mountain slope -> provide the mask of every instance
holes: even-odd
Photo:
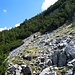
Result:
[[[64,72],[64,75],[66,74],[68,75],[72,73],[69,73],[73,71],[75,55],[75,26],[74,22],[70,24],[69,25],[65,24],[57,29],[51,32],[51,33],[49,32],[45,34],[41,35],[41,34],[36,33],[25,39],[23,41],[25,40],[25,43],[21,46],[12,51],[12,55],[11,52],[8,57],[8,66],[9,64],[7,71],[5,71],[9,74],[10,73],[11,75],[12,71],[14,74],[14,71],[16,75],[17,75],[17,73],[21,75],[22,74],[24,75],[26,72],[27,71],[23,72],[22,70],[24,66],[24,69],[27,65],[29,67],[32,75],[38,75],[36,74],[41,75],[50,74],[52,75],[52,73],[56,73],[56,75],[62,75]],[[16,69],[14,70],[13,71],[13,66]],[[10,70],[11,68],[11,72]],[[70,66],[71,65],[73,66]],[[44,70],[45,69],[47,70]]]
[[[75,10],[75,1],[73,0],[58,0],[55,4],[50,7],[45,11],[35,16],[28,20],[27,19],[22,23],[21,23],[19,27],[13,28],[9,30],[6,30],[2,32],[0,32],[0,71],[1,75],[4,74],[5,68],[2,66],[4,66],[3,62],[5,58],[6,58],[10,51],[11,51],[15,48],[21,45],[22,43],[23,45],[22,39],[24,39],[31,35],[32,34],[39,31],[40,32],[42,33],[54,31],[52,30],[56,29],[61,26],[66,22],[68,22],[66,23],[72,22],[73,18],[72,18],[74,14]]]

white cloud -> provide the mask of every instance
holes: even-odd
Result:
[[[0,32],[4,30],[8,30],[8,28],[6,27],[2,28],[0,28]]]
[[[17,24],[13,27],[17,27],[21,25],[20,24]]]
[[[42,8],[42,11],[46,10],[49,6],[53,5],[54,3],[58,1],[59,0],[44,0],[44,1],[41,8]]]
[[[2,10],[4,11],[2,12],[7,13],[7,10],[5,9]]]
[[[12,28],[12,27],[9,28],[5,27],[4,28],[0,28],[0,32],[4,30],[8,30]]]
[[[16,24],[14,27],[6,28],[8,27],[0,28],[0,32],[4,30],[7,30],[20,26],[20,24]]]

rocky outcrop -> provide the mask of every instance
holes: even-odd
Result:
[[[58,66],[62,67],[66,65],[67,61],[67,58],[65,54],[64,53],[60,53],[58,57],[59,58],[58,62]]]
[[[20,74],[27,75],[31,75],[31,71],[29,67],[25,65],[19,65],[15,64],[17,65],[11,65],[9,68],[8,66],[7,73],[6,75],[22,75]]]
[[[65,54],[61,52],[58,51],[54,53],[52,57],[52,61],[53,65],[56,65],[60,67],[65,66],[67,61],[67,58]]]
[[[75,33],[71,31],[67,30],[66,30],[62,33],[62,32],[64,29],[64,27],[66,27],[65,29],[69,28],[72,26],[64,26],[62,29],[60,26],[60,28],[56,30],[51,33],[47,33],[43,35],[40,36],[40,35],[35,34],[31,36],[24,40],[23,39],[24,43],[21,47],[20,47],[16,49],[12,52],[9,54],[8,58],[13,57],[11,56],[16,56],[20,57],[19,59],[19,61],[21,57],[21,59],[23,62],[24,63],[20,63],[17,65],[21,67],[18,68],[17,66],[17,68],[12,65],[8,66],[7,72],[13,74],[15,73],[17,75],[21,75],[21,73],[29,73],[28,75],[32,73],[32,75],[67,75],[71,74],[70,75],[74,74],[75,66],[74,67],[75,61],[74,62],[75,58]],[[23,67],[22,65],[25,64],[27,65]],[[10,62],[12,59],[14,58],[10,59]],[[20,53],[21,48],[22,50]],[[62,34],[60,34],[61,32]],[[27,51],[26,49],[27,47]],[[25,52],[24,50],[25,48]],[[15,58],[14,60],[16,60]],[[58,69],[55,69],[56,68]]]
[[[70,59],[74,59],[75,57],[75,48],[71,47],[72,46],[67,46],[65,49],[67,57]]]

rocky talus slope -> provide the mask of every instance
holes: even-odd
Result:
[[[17,48],[11,52],[10,53],[7,59],[8,65],[7,71],[6,71],[5,75],[74,75],[75,73],[74,74],[75,68],[75,25],[73,25],[72,23],[68,25],[65,24],[56,30],[54,30],[54,31],[50,33],[48,32],[45,34],[41,35],[39,32],[32,35],[26,39],[22,40],[24,41],[24,44],[21,46]]]

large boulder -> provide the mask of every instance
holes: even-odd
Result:
[[[65,49],[66,54],[69,59],[70,59],[73,58],[71,59],[75,58],[75,48],[71,47],[72,46],[67,46]]]
[[[53,54],[52,59],[52,64],[57,66],[61,67],[66,65],[67,59],[66,55],[63,53],[65,52],[57,51]]]
[[[52,55],[52,65],[56,65],[56,67],[58,63],[59,53],[61,52],[57,51],[53,53],[55,54]]]
[[[67,59],[66,55],[65,54],[61,52],[59,55],[58,62],[58,66],[62,67],[66,65]]]

